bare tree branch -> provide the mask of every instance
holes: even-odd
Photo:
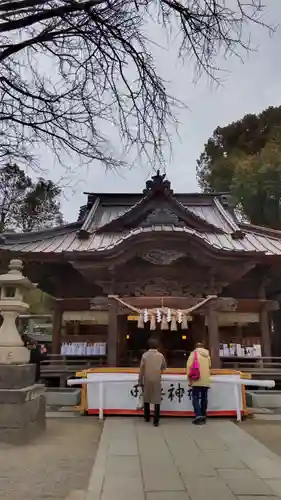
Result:
[[[156,72],[155,65],[143,27],[150,18],[169,30],[177,25],[181,42],[179,56],[184,58],[195,57],[198,73],[206,72],[211,78],[216,78],[216,60],[218,55],[240,54],[240,49],[249,50],[249,39],[244,37],[245,25],[255,23],[265,26],[261,17],[266,8],[260,0],[233,0],[230,8],[224,0],[72,0],[0,0],[0,159],[24,160],[30,163],[34,158],[34,147],[42,142],[51,148],[60,159],[66,154],[74,154],[88,162],[100,160],[108,167],[117,167],[126,164],[114,151],[108,138],[110,129],[118,130],[125,148],[136,147],[139,155],[145,155],[151,162],[163,160],[163,146],[169,142],[169,124],[176,124],[173,111],[180,103],[167,93],[165,84]]]

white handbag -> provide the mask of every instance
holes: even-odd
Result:
[[[137,400],[137,404],[136,409],[138,410],[142,410],[144,408],[143,393],[142,391],[141,391],[138,396]]]

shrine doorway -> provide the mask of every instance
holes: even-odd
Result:
[[[138,328],[138,323],[137,318],[127,320],[127,333],[125,337],[125,348],[124,353],[127,360],[126,364],[130,366],[138,366],[142,355],[148,349],[148,339],[155,336],[159,341],[159,347],[166,359],[169,367],[177,367],[181,368],[185,366],[188,355],[194,347],[194,339],[192,333],[193,329],[191,325],[188,329],[182,329],[179,324],[176,331],[171,331],[170,327],[166,330],[162,330],[159,324],[156,325],[156,329],[151,332],[149,323],[144,324],[144,328]]]

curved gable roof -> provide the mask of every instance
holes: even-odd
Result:
[[[80,236],[87,238],[93,232],[121,232],[135,228],[141,225],[149,225],[149,219],[155,223],[181,225],[200,231],[220,233],[225,232],[243,237],[242,233],[234,218],[223,206],[220,201],[215,195],[189,194],[174,194],[170,187],[170,183],[158,172],[147,184],[143,194],[118,194],[114,195],[106,194],[89,194],[88,199],[91,203],[91,207],[81,228]],[[161,220],[158,218],[161,211]]]
[[[189,227],[201,231],[207,231],[222,232],[222,230],[213,224],[203,219],[183,205],[174,197],[164,192],[160,194],[150,193],[145,196],[133,206],[96,230],[100,232],[108,231],[121,232],[127,229],[132,229],[140,225],[149,225],[149,220],[156,220],[162,217],[161,224],[170,223],[177,225],[184,224]]]

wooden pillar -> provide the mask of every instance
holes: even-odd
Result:
[[[194,315],[193,320],[191,325],[192,335],[193,344],[195,345],[198,341],[199,342],[205,343],[205,316],[200,314],[196,315]]]
[[[265,302],[261,304],[260,315],[259,313],[260,319],[261,342],[262,344],[262,356],[271,357],[271,335],[268,314],[267,307]],[[259,298],[265,300],[266,300],[265,277],[261,283],[259,290]]]
[[[107,361],[109,366],[117,366],[118,348],[118,302],[114,299],[109,299],[109,306],[108,329],[107,353]]]
[[[61,301],[55,301],[53,316],[53,321],[52,342],[52,346],[51,350],[52,354],[60,354],[61,335],[62,321],[62,305]]]
[[[280,298],[279,300],[279,310],[275,311],[274,310],[271,314],[273,323],[273,332],[271,329],[272,348],[272,352],[273,356],[277,356],[280,357],[281,355],[281,339],[279,333],[281,330],[281,311]]]
[[[117,360],[117,364],[119,364],[120,360],[124,359],[126,355],[127,346],[126,343],[126,336],[128,332],[127,329],[127,315],[118,315],[118,347],[117,354],[118,358]]]
[[[243,330],[241,325],[239,324],[237,324],[236,327],[236,331],[238,343],[243,344]]]
[[[212,364],[212,368],[220,368],[220,357],[219,353],[220,347],[219,330],[218,325],[217,311],[214,308],[210,307],[207,316],[208,325],[209,341],[209,346]]]
[[[262,344],[262,356],[269,357],[271,357],[272,353],[271,352],[271,335],[269,322],[268,313],[265,302],[261,307],[260,316],[261,340]]]

